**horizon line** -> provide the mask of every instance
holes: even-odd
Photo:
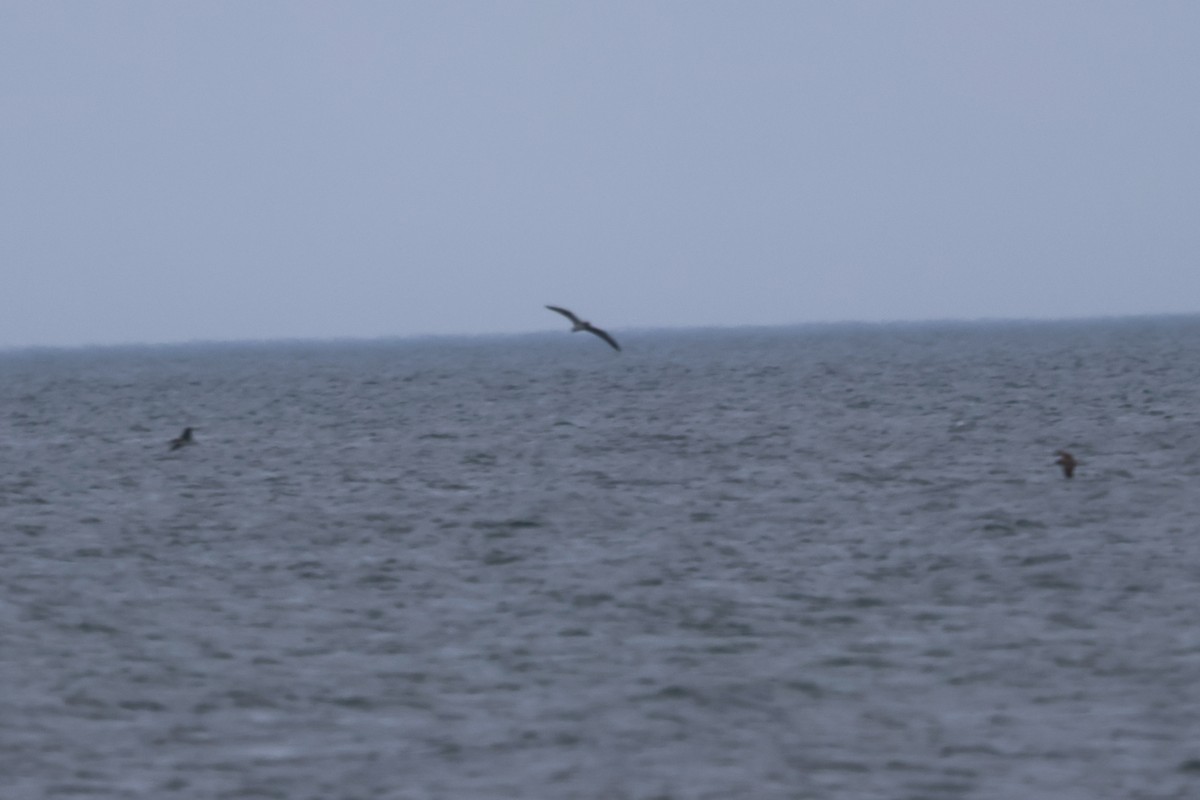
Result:
[[[152,349],[180,347],[295,345],[338,344],[357,344],[425,340],[464,340],[488,338],[512,338],[557,333],[559,329],[548,327],[521,331],[472,333],[432,333],[312,336],[272,336],[256,338],[202,338],[150,341],[122,341],[64,344],[0,344],[0,356],[25,352],[64,352],[90,350]],[[1069,323],[1085,323],[1200,318],[1200,311],[1048,317],[948,317],[926,319],[834,320],[769,324],[749,323],[704,325],[613,327],[628,334],[700,332],[704,331],[775,330],[794,328],[908,327],[927,326],[1050,325]]]

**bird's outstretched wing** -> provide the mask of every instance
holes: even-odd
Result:
[[[192,429],[189,427],[183,430],[179,437],[170,441],[170,450],[174,451],[192,442]]]
[[[550,305],[546,305],[545,307],[562,315],[569,319],[574,324],[579,324],[580,322],[579,318],[575,316],[572,312],[564,308]]]
[[[616,350],[621,351],[620,347],[613,337],[603,330],[590,325],[588,325],[585,329],[601,338]]]

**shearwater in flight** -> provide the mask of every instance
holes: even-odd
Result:
[[[1070,453],[1064,450],[1060,450],[1055,453],[1059,456],[1055,463],[1061,467],[1065,478],[1073,478],[1073,474],[1078,463],[1074,456]]]
[[[621,349],[616,340],[605,331],[592,325],[590,322],[579,319],[575,314],[565,308],[549,305],[545,307],[560,314],[561,314],[569,319],[573,323],[572,332],[585,331],[594,334],[605,341],[616,350],[620,351]]]
[[[192,436],[193,429],[190,427],[186,427],[182,432],[180,436],[170,441],[170,450],[173,451],[194,443]]]

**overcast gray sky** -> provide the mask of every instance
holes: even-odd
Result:
[[[610,328],[998,317],[1067,317],[1200,311],[1200,2],[654,2],[62,2],[6,0],[0,7],[0,346],[532,331],[564,326],[543,304],[563,304]]]

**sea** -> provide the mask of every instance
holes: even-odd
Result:
[[[0,798],[382,800],[1190,800],[1200,797],[1200,316],[1045,322],[983,322],[616,331],[622,353],[586,334],[15,350],[0,352]],[[1071,480],[1054,464],[1060,448],[1080,462]],[[168,448],[184,427],[194,427],[194,445]]]

